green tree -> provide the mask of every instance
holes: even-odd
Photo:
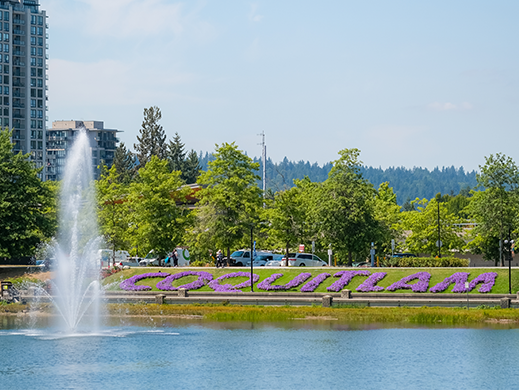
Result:
[[[131,183],[128,196],[131,212],[131,218],[129,222],[134,227],[130,233],[130,240],[133,246],[137,248],[140,255],[144,255],[153,249],[159,258],[163,258],[177,246],[181,243],[188,218],[188,208],[182,205],[191,190],[187,187],[182,187],[183,183],[178,171],[170,172],[167,160],[160,160],[153,155],[149,163],[138,171],[138,179]]]
[[[179,171],[184,172],[185,168],[185,162],[186,154],[184,150],[185,146],[181,141],[181,139],[178,133],[175,133],[174,139],[169,141],[167,152],[167,159],[168,159],[171,171]]]
[[[214,155],[215,159],[208,164],[208,170],[201,173],[198,183],[204,187],[200,192],[200,206],[197,212],[197,225],[196,229],[198,245],[207,245],[203,242],[209,235],[216,246],[227,249],[227,256],[230,257],[230,249],[244,241],[250,232],[251,227],[258,219],[258,211],[262,202],[261,191],[257,184],[259,177],[256,172],[260,166],[236,147],[234,143],[229,144],[225,143],[220,146],[217,145]]]
[[[103,168],[100,178],[97,182],[98,216],[100,230],[103,235],[106,242],[113,251],[112,259],[115,266],[115,251],[126,249],[128,245],[126,238],[129,220],[129,209],[127,200],[125,198],[128,188],[122,182],[114,164],[109,170]]]
[[[193,150],[191,150],[188,155],[186,161],[185,159],[184,166],[183,177],[187,184],[191,184],[196,183],[200,174],[201,168],[198,157],[197,153]]]
[[[360,153],[359,149],[344,149],[339,152],[340,158],[334,162],[328,178],[316,193],[314,205],[317,215],[316,219],[319,223],[319,227],[324,239],[331,243],[333,247],[342,256],[347,255],[347,262],[351,267],[353,254],[366,254],[370,243],[377,238],[378,230],[378,223],[375,219],[374,208],[374,199],[375,191],[372,185],[363,178],[360,172],[360,167],[362,163],[358,158]]]
[[[49,238],[56,232],[55,198],[51,186],[44,183],[37,176],[42,168],[36,169],[30,159],[30,154],[14,154],[12,150],[13,145],[10,140],[12,132],[6,129],[0,131],[0,257],[15,258],[33,255],[39,242]]]
[[[116,168],[118,174],[116,179],[125,184],[129,184],[133,178],[135,171],[135,157],[126,147],[124,143],[120,143],[115,152],[114,157],[113,164]]]
[[[478,186],[485,191],[473,192],[474,196],[468,207],[470,216],[478,223],[472,234],[482,236],[469,245],[478,253],[482,253],[485,259],[489,260],[494,259],[496,264],[500,260],[501,266],[505,265],[502,253],[502,247],[499,243],[519,228],[518,216],[519,170],[513,159],[500,153],[485,158],[485,165],[480,166],[480,172],[477,176]],[[491,248],[487,245],[494,246],[497,240],[498,246],[498,258],[495,257],[496,251],[495,247]]]
[[[401,207],[397,205],[396,195],[388,182],[385,182],[380,184],[374,200],[374,214],[375,218],[378,222],[378,236],[376,240],[376,244],[379,254],[387,254],[392,252],[391,241],[392,240],[402,239],[402,232],[399,228],[399,224],[401,216]]]
[[[143,167],[150,161],[152,156],[156,156],[160,159],[165,159],[167,154],[166,141],[166,135],[164,129],[159,123],[162,116],[160,109],[154,106],[144,109],[144,118],[137,139],[138,143],[133,145],[137,155],[139,164],[139,168]]]
[[[418,198],[411,203],[416,207],[416,211],[402,212],[402,220],[399,227],[404,231],[410,232],[405,241],[408,250],[415,253],[422,253],[434,255],[438,254],[438,250],[437,243],[439,239],[442,243],[441,251],[445,253],[453,250],[458,251],[462,251],[465,243],[460,236],[461,231],[460,220],[455,214],[449,213],[445,203],[438,203],[438,199],[434,198],[430,200],[425,199],[419,200]],[[440,237],[438,234],[438,223],[440,226]],[[439,206],[440,214],[438,219],[438,204]]]

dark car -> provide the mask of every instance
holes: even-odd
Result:
[[[417,257],[417,255],[412,253],[394,253],[392,257],[402,258],[411,257]]]

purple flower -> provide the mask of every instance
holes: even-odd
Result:
[[[201,288],[213,279],[213,275],[207,272],[203,271],[196,272],[194,271],[185,271],[175,274],[169,276],[163,280],[157,283],[156,287],[160,290],[167,291],[174,291],[180,288],[184,288],[188,290],[195,290]],[[198,276],[198,279],[190,283],[177,287],[173,286],[172,283],[173,281],[181,278],[187,276],[191,276],[193,275]]]
[[[217,292],[242,292],[240,289],[248,287],[251,287],[250,272],[236,272],[223,275],[214,280],[210,281],[208,285],[212,289]],[[244,282],[237,285],[225,284],[221,285],[219,281],[236,277],[245,277],[250,278]],[[256,283],[259,279],[259,275],[253,273],[253,282]]]
[[[332,291],[337,292],[341,291],[355,276],[359,275],[364,276],[370,276],[370,271],[364,270],[362,271],[340,271],[335,274],[334,277],[340,277],[340,279],[327,288],[328,291]]]
[[[370,275],[366,281],[356,288],[357,291],[365,292],[378,291],[383,291],[384,289],[383,287],[377,286],[375,285],[387,275],[387,273],[383,272],[377,272],[379,273],[374,273]]]
[[[486,293],[491,292],[492,289],[495,283],[495,280],[498,275],[496,272],[487,272],[489,273],[484,273],[480,275],[470,282],[469,287],[469,291],[470,291],[475,288],[475,286],[479,283],[483,283],[481,287],[477,290],[481,293]]]
[[[465,285],[464,285],[467,281],[470,273],[466,272],[458,272],[446,278],[441,282],[432,287],[429,291],[433,293],[444,292],[453,282],[455,285],[451,292],[456,293],[461,293],[466,292]]]
[[[419,272],[412,275],[405,277],[386,288],[387,291],[393,291],[401,289],[410,289],[414,292],[426,292],[429,286],[429,282],[431,275],[427,272]],[[407,284],[411,281],[417,279],[419,281],[413,284]]]
[[[331,276],[329,273],[321,273],[307,283],[302,287],[300,291],[303,292],[312,292],[326,279]]]
[[[282,291],[297,287],[308,279],[312,274],[304,272],[298,275],[293,279],[286,284],[282,285],[272,285],[273,282],[283,276],[283,274],[273,274],[257,285],[258,289],[270,291],[273,290]]]
[[[150,286],[146,286],[142,285],[136,286],[135,283],[143,279],[152,278],[159,278],[159,277],[163,278],[171,275],[168,273],[158,272],[156,273],[147,273],[136,275],[125,280],[120,283],[120,288],[124,290],[131,291],[139,291],[150,290],[153,288]]]

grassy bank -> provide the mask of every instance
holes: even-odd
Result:
[[[372,272],[386,272],[387,276],[377,285],[385,288],[405,277],[421,271],[429,272],[431,276],[429,287],[431,288],[456,272],[470,272],[469,281],[483,273],[490,272],[497,272],[498,276],[491,292],[497,294],[508,294],[508,269],[504,268],[408,268],[383,268],[365,269],[357,268],[354,270],[368,270]],[[261,277],[258,283],[275,273],[283,273],[282,277],[274,283],[279,285],[287,283],[302,272],[309,272],[314,277],[322,273],[326,272],[332,275],[317,287],[315,292],[326,293],[326,288],[339,279],[332,276],[337,272],[346,269],[324,267],[319,269],[301,268],[284,268],[274,269],[256,268],[253,272]],[[173,268],[144,267],[128,269],[115,274],[105,279],[103,283],[108,290],[120,290],[119,285],[123,280],[138,274],[161,271],[171,274],[188,270],[187,268]],[[199,268],[191,270],[204,271],[211,273],[215,279],[227,273],[247,270],[243,268],[236,268],[216,269],[212,268],[204,269]],[[155,286],[162,278],[150,278],[136,282],[136,285],[144,285],[152,287],[152,291],[161,291]],[[357,287],[367,279],[362,276],[355,276],[346,288],[355,292]],[[512,274],[512,292],[516,293],[519,289],[519,270],[513,269]],[[173,282],[176,287],[195,281],[197,276],[188,276]],[[240,276],[239,278],[228,279],[225,283],[230,283],[234,285],[244,282],[248,279]],[[210,287],[204,286],[196,291],[213,291]],[[411,290],[397,290],[393,293],[411,293]],[[299,292],[302,285],[287,291],[294,292]],[[470,294],[480,294],[477,286]],[[452,285],[443,293],[450,293],[454,285]],[[255,283],[255,291],[259,291]],[[389,291],[382,291],[388,294]]]

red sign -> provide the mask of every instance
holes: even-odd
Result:
[[[301,244],[299,246],[299,253],[303,253],[305,248],[305,245]]]

